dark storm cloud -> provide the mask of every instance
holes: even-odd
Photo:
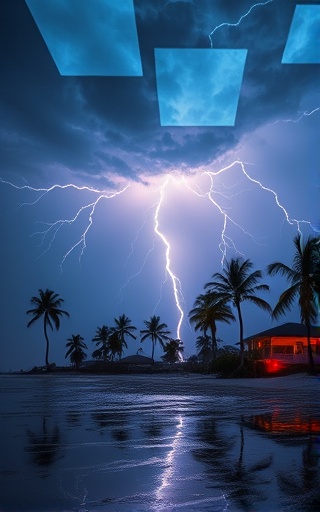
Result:
[[[23,172],[28,168],[33,172],[40,172],[47,167],[62,166],[72,172],[92,175],[114,173],[136,180],[141,174],[158,173],[171,168],[190,168],[208,164],[240,141],[243,134],[269,122],[290,116],[302,109],[304,97],[308,93],[310,103],[319,101],[317,89],[317,67],[312,65],[297,65],[283,65],[281,62],[296,2],[288,0],[275,0],[266,5],[257,7],[237,26],[222,26],[214,31],[215,26],[226,23],[235,24],[254,3],[246,1],[210,2],[204,0],[165,2],[158,0],[147,2],[140,0],[135,1],[137,25],[143,71],[143,77],[61,77],[24,2],[19,0],[2,2],[2,17],[5,22],[1,35],[1,59],[3,74],[0,92],[5,141],[1,156],[5,167]],[[173,128],[160,126],[155,75],[154,48],[210,48],[209,34],[213,31],[212,39],[214,48],[248,49],[248,53],[235,127],[226,128],[214,127],[193,129],[186,127]]]

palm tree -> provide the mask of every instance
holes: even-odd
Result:
[[[121,349],[119,353],[120,360],[123,352],[123,347],[127,348],[127,344],[125,340],[125,336],[129,336],[134,339],[136,339],[136,336],[132,334],[132,331],[134,331],[137,329],[135,326],[131,325],[131,320],[124,314],[117,319],[115,318],[114,320],[117,326],[113,328],[113,330],[118,336],[121,343]]]
[[[152,343],[152,354],[151,358],[154,359],[154,355],[155,345],[157,341],[161,344],[162,348],[164,348],[164,341],[169,340],[170,331],[166,330],[168,326],[164,323],[160,323],[160,316],[153,315],[150,319],[150,321],[144,321],[145,326],[146,324],[147,329],[141,330],[139,334],[142,334],[141,341],[142,342],[151,337]]]
[[[49,367],[49,362],[48,358],[49,350],[49,339],[47,333],[47,325],[53,330],[53,323],[57,331],[59,330],[60,324],[60,317],[65,316],[69,317],[69,313],[59,308],[64,301],[59,295],[48,289],[45,290],[39,289],[39,297],[35,296],[31,298],[31,303],[36,306],[32,309],[27,311],[27,314],[30,314],[34,316],[27,324],[28,328],[36,321],[43,316],[44,320],[44,334],[46,341],[46,347],[45,364],[48,371]]]
[[[183,352],[184,348],[182,344],[180,339],[170,339],[170,341],[166,342],[163,348],[165,354],[161,357],[163,361],[171,363],[174,363],[179,361],[182,360],[182,356],[181,352]]]
[[[103,359],[103,361],[107,361],[109,357],[109,353],[110,349],[109,344],[109,338],[111,334],[111,330],[108,326],[104,325],[102,327],[98,327],[96,331],[96,336],[91,340],[96,343],[96,346],[100,346],[92,353],[92,358]]]
[[[119,334],[114,331],[110,334],[108,344],[111,356],[111,362],[113,362],[115,356],[118,355],[120,360],[123,349],[123,347]]]
[[[200,330],[204,332],[204,337],[207,337],[207,330],[210,329],[211,335],[211,345],[212,356],[215,357],[217,349],[217,344],[216,333],[217,329],[216,324],[217,321],[228,323],[235,320],[235,318],[230,308],[226,302],[217,292],[210,291],[205,294],[201,294],[197,297],[193,308],[189,314],[190,322],[195,324],[195,331]]]
[[[244,357],[243,326],[243,321],[241,307],[242,301],[248,301],[271,314],[273,310],[266,301],[256,296],[256,291],[262,291],[269,290],[269,286],[265,284],[257,284],[262,277],[262,272],[258,270],[251,272],[253,264],[249,259],[244,260],[242,257],[232,259],[226,263],[222,273],[216,273],[211,277],[215,280],[206,284],[204,288],[209,288],[213,291],[217,292],[225,302],[229,302],[236,308],[239,322],[240,336],[240,367],[243,367]]]
[[[310,339],[311,325],[317,320],[317,313],[316,298],[319,293],[319,263],[320,255],[318,243],[320,239],[309,237],[304,244],[299,233],[293,240],[295,251],[293,258],[292,268],[280,262],[275,262],[267,266],[268,273],[273,276],[279,273],[288,280],[291,286],[281,294],[277,303],[273,310],[272,315],[274,319],[277,319],[286,312],[290,310],[294,302],[298,297],[299,303],[301,323],[305,325],[306,329],[308,349],[308,357],[311,371],[313,372],[314,368],[314,363]]]
[[[75,364],[76,370],[78,370],[82,361],[88,357],[83,350],[88,348],[87,347],[83,340],[85,340],[79,334],[77,335],[72,335],[72,337],[67,339],[68,343],[65,345],[69,348],[65,356],[66,359],[69,355],[71,363]]]
[[[202,361],[204,362],[208,362],[212,361],[213,357],[212,346],[212,341],[210,337],[206,333],[198,336],[196,342],[196,347],[198,351],[198,356],[201,357]]]

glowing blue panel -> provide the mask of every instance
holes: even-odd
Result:
[[[135,18],[133,0],[25,0],[61,75],[76,76],[142,76],[142,70]]]
[[[320,64],[320,5],[297,5],[294,14],[282,60],[282,63],[287,64]]]
[[[156,75],[161,126],[234,126],[242,81],[247,52],[247,50],[225,49],[155,49]]]

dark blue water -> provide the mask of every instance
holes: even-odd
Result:
[[[197,511],[201,512],[244,511],[320,511],[320,411],[319,398],[320,382],[317,378],[300,375],[285,378],[250,380],[218,380],[208,376],[140,375],[102,376],[52,375],[33,376],[1,376],[1,424],[0,511],[84,512],[161,511]]]

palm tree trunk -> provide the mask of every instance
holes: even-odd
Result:
[[[152,356],[151,356],[153,363],[154,361],[154,357],[155,343],[153,339],[152,341]]]
[[[244,351],[243,332],[243,323],[241,311],[239,302],[237,305],[236,303],[236,307],[238,314],[239,321],[240,337],[240,367],[242,367],[244,363]]]
[[[44,318],[44,333],[46,341],[46,349],[45,362],[46,368],[48,371],[49,367],[49,362],[48,358],[49,350],[49,339],[47,333],[47,313],[45,313]]]
[[[121,361],[123,351],[124,341],[124,337],[122,333],[120,336],[120,341],[121,345],[119,355],[119,361]]]
[[[214,320],[210,325],[211,334],[212,342],[212,351],[213,359],[215,359],[216,358],[217,348],[216,329],[216,326]]]
[[[312,350],[311,346],[311,342],[310,337],[311,339],[311,333],[310,322],[308,321],[306,322],[307,336],[307,340],[308,356],[308,360],[310,368],[310,372],[311,374],[314,373],[314,362]]]

